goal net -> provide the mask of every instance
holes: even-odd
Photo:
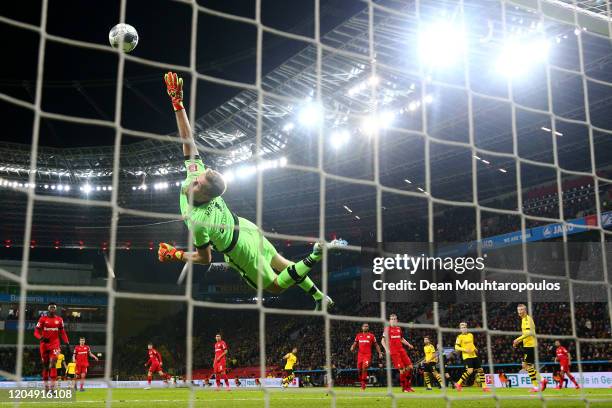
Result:
[[[141,44],[132,54],[118,52],[101,41],[70,37],[57,28],[57,4],[41,0],[40,19],[33,23],[8,12],[0,20],[9,35],[34,35],[29,49],[36,68],[30,81],[1,83],[0,101],[8,116],[25,117],[32,128],[26,143],[0,142],[0,184],[3,252],[0,258],[0,320],[5,321],[0,374],[8,381],[25,381],[38,375],[38,351],[31,332],[45,301],[66,305],[69,334],[85,335],[102,359],[97,375],[108,386],[106,404],[113,405],[113,390],[121,381],[140,380],[147,341],[153,341],[166,359],[165,367],[190,389],[190,407],[209,378],[215,334],[224,334],[235,378],[282,378],[284,354],[298,348],[297,383],[313,394],[326,393],[331,405],[357,394],[355,359],[349,348],[364,321],[379,340],[391,314],[397,315],[405,336],[412,344],[413,384],[422,385],[423,336],[428,336],[437,349],[442,390],[428,395],[397,392],[398,378],[389,353],[375,359],[369,370],[369,389],[395,406],[404,399],[441,398],[449,405],[456,399],[484,398],[478,393],[458,394],[445,378],[457,381],[463,370],[460,353],[453,351],[461,322],[469,324],[491,391],[491,402],[518,397],[502,388],[508,384],[519,388],[531,384],[521,365],[522,351],[511,344],[522,333],[516,306],[523,302],[535,322],[538,342],[534,358],[539,377],[555,381],[555,340],[570,351],[575,378],[583,387],[572,394],[537,394],[540,401],[610,402],[612,394],[592,392],[591,388],[609,388],[612,310],[609,268],[612,215],[612,124],[609,113],[612,96],[612,21],[609,1],[426,1],[372,0],[348,4],[319,0],[292,8],[259,0],[245,14],[189,0],[168,1],[184,32],[178,55],[147,45],[146,23],[134,24],[129,0],[120,1],[119,20],[139,29]],[[322,262],[308,275],[325,295],[320,312],[299,284],[280,295],[265,292],[261,273],[252,291],[218,253],[210,266],[157,263],[157,244],[164,241],[193,252],[195,245],[177,206],[186,167],[165,94],[162,78],[170,70],[185,78],[185,105],[202,161],[223,173],[229,186],[224,201],[241,217],[251,220],[284,257],[297,261],[308,256],[315,241],[347,240],[348,246],[337,252],[324,247]],[[435,253],[488,258],[477,279],[529,285],[559,284],[559,291],[511,289],[497,293],[480,288],[444,292],[373,290],[372,272],[363,261],[379,243],[388,254],[406,252],[415,257],[435,246]],[[66,65],[66,52],[82,53],[84,66],[62,78],[50,76]],[[108,66],[113,78],[98,79],[87,65]],[[276,393],[264,383],[262,405],[274,405]],[[289,26],[279,14],[305,13]],[[72,134],[67,146],[52,145]],[[223,46],[235,50],[213,57]],[[82,80],[80,69],[93,75]]]

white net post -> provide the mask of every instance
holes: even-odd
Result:
[[[17,347],[16,365],[15,369],[18,380],[23,379],[23,357],[25,329],[25,315],[28,284],[28,279],[31,233],[35,200],[35,194],[33,190],[28,190],[28,196],[26,214],[20,282],[19,323],[20,330],[18,330]],[[48,0],[43,0],[41,6],[41,21],[39,32],[38,64],[37,68],[36,81],[35,102],[33,107],[34,111],[34,115],[30,161],[29,183],[35,182],[37,165],[40,130],[42,97],[42,87],[44,76],[44,68],[46,39]]]
[[[590,155],[589,159],[594,187],[594,197],[597,222],[596,226],[602,230],[598,233],[602,238],[605,234],[602,224],[602,214],[599,193],[599,183],[594,148],[593,131],[590,113],[590,103],[588,87],[587,74],[584,63],[583,36],[577,35],[579,66],[579,72],[582,83],[583,98],[585,118],[587,126]],[[580,382],[583,383],[583,369],[581,348],[581,344],[577,330],[573,288],[568,262],[567,241],[567,234],[564,228],[563,237],[566,260],[566,275],[569,281],[572,334],[576,347],[576,357],[579,362],[578,366]],[[560,171],[558,170],[558,186],[560,218],[564,219],[562,188],[560,182]],[[603,267],[603,279],[607,286],[606,290],[608,297],[608,306],[610,303],[610,286],[608,281],[607,266],[604,262]],[[575,0],[573,14],[574,24],[576,28],[580,28],[577,12],[578,7]],[[555,132],[555,122],[553,119],[551,128],[554,142],[556,141]],[[581,387],[581,396],[588,401],[586,396],[584,387]],[[558,166],[556,149],[554,149],[555,165]],[[602,253],[605,258],[605,250],[602,246]],[[609,30],[608,34],[609,38],[612,34]],[[538,5],[541,10],[541,5],[539,1]],[[612,319],[610,323],[612,326]]]
[[[109,251],[109,259],[108,263],[114,272],[115,268],[117,245],[117,228],[120,216],[118,196],[120,192],[119,183],[122,133],[121,126],[123,93],[125,62],[124,53],[118,53],[118,60],[117,81],[115,91],[115,115],[114,119],[115,137],[113,156],[112,193],[111,197],[112,215],[110,228]],[[106,401],[106,407],[112,407],[112,401],[113,389],[111,385],[112,376],[114,334],[115,292],[113,275],[109,269],[106,285],[108,296],[107,327],[106,334],[106,353],[104,372],[104,378],[108,385]],[[126,12],[126,0],[121,0],[119,8],[119,21],[125,24]]]

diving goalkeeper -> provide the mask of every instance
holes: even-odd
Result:
[[[187,175],[181,187],[180,198],[180,208],[186,224],[192,235],[196,252],[187,252],[178,249],[167,243],[159,243],[158,256],[160,262],[185,262],[190,261],[200,264],[209,264],[212,259],[211,248],[224,254],[225,262],[240,274],[243,280],[252,288],[257,289],[260,258],[263,289],[271,293],[278,294],[295,284],[312,296],[316,303],[315,310],[322,310],[323,294],[307,275],[313,266],[322,259],[322,245],[315,243],[311,254],[300,262],[294,263],[284,258],[267,239],[259,234],[257,226],[248,220],[237,216],[230,210],[221,196],[226,190],[225,180],[220,173],[205,166],[199,156],[193,139],[192,132],[183,103],[183,80],[175,73],[169,72],[163,77],[175,112],[179,134],[183,142],[183,150]],[[345,241],[334,240],[328,244],[328,249],[346,245]],[[333,301],[327,296],[328,305],[332,307]],[[192,195],[193,205],[189,204]]]

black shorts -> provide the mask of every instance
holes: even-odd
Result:
[[[77,377],[76,373],[71,373],[73,374],[67,374],[67,378],[72,379],[78,378]]]
[[[64,377],[65,375],[65,368],[58,368],[56,369],[57,371],[57,375],[60,377]]]
[[[472,358],[467,358],[463,360],[464,363],[466,368],[478,369],[481,368],[480,358],[478,357],[474,357]]]
[[[535,362],[535,352],[534,347],[523,347],[523,357],[522,361],[525,363],[530,364],[534,364]]]
[[[437,371],[437,363],[433,361],[431,362],[425,362],[424,365],[424,371],[428,373],[432,373],[433,371]]]
[[[285,376],[287,377],[293,375],[293,369],[284,369]]]

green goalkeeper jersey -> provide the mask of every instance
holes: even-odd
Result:
[[[214,249],[218,251],[225,251],[231,244],[235,226],[234,216],[227,206],[223,198],[217,197],[205,204],[198,206],[190,206],[188,194],[185,192],[187,188],[198,176],[204,172],[206,168],[201,159],[185,160],[187,176],[182,185],[180,196],[180,207],[182,216],[185,217],[185,223],[193,235],[194,242],[194,246],[198,248],[203,248],[212,243]]]

